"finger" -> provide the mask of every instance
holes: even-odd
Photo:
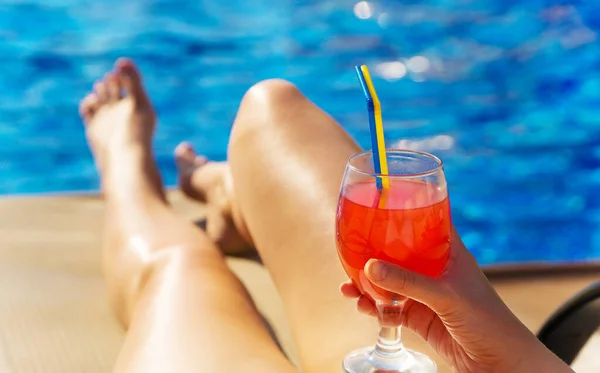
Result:
[[[437,312],[444,312],[452,303],[453,292],[440,281],[408,270],[384,261],[371,259],[365,267],[365,274],[370,281],[375,285],[384,289],[407,297],[415,300],[428,306]]]
[[[435,312],[425,305],[413,300],[408,300],[405,304],[403,310],[403,318],[402,325],[414,332],[426,341],[428,342],[435,341],[441,341],[448,332],[442,321]]]
[[[369,298],[365,296],[360,296],[357,302],[357,308],[361,313],[366,314],[372,316],[377,316],[377,309],[373,301]]]
[[[357,298],[361,296],[361,292],[358,289],[352,282],[353,281],[348,281],[346,282],[341,284],[340,287],[340,291],[344,297],[351,298]]]

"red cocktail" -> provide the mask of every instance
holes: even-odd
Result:
[[[388,190],[382,192],[388,194],[384,206],[379,207],[380,193],[374,180],[362,181],[346,186],[339,201],[337,225],[337,241],[340,258],[348,275],[364,293],[362,271],[367,261],[371,258],[381,259],[425,275],[436,277],[440,275],[446,264],[449,254],[449,245],[451,229],[449,200],[445,192],[439,191],[439,186],[415,180],[391,179]]]
[[[427,276],[436,277],[441,275],[447,263],[450,253],[451,228],[450,207],[445,177],[442,168],[442,162],[436,157],[428,153],[387,149],[386,153],[388,165],[388,175],[374,174],[371,152],[360,153],[349,159],[341,189],[336,222],[336,233],[338,252],[345,271],[362,292],[375,300],[379,310],[401,309],[404,297],[374,287],[364,275],[364,266],[371,258],[384,260]],[[348,356],[344,362],[347,371],[361,373],[373,367],[391,372],[435,372],[435,364],[424,355],[402,348],[394,321],[385,320],[382,331],[386,336],[398,335],[397,346],[390,346],[389,350],[381,351],[382,338],[375,349],[370,348],[359,350]],[[392,310],[391,315],[401,312]]]

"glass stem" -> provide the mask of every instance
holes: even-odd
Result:
[[[379,337],[375,349],[375,354],[384,357],[392,357],[401,353],[403,349],[403,345],[401,341],[401,327],[388,327],[382,326],[379,333]]]

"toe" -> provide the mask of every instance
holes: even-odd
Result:
[[[79,110],[81,116],[85,123],[89,122],[96,112],[100,104],[100,102],[97,95],[93,93],[89,93],[80,103]]]
[[[185,168],[190,169],[194,169],[204,165],[209,161],[205,156],[197,155],[191,144],[186,142],[183,142],[177,146],[174,153],[177,166],[181,169]]]
[[[177,146],[174,152],[175,158],[177,164],[179,168],[186,167],[190,167],[194,166],[194,162],[196,157],[196,153],[190,143],[183,142]]]
[[[121,91],[120,82],[117,76],[113,73],[109,73],[106,77],[105,81],[107,89],[108,99],[109,102],[115,102],[121,99]]]
[[[115,63],[115,71],[119,74],[123,87],[135,102],[142,103],[147,102],[147,98],[143,88],[141,77],[139,71],[133,62],[129,59],[121,58]]]
[[[195,157],[194,162],[194,166],[197,167],[202,166],[208,163],[208,158],[207,158],[203,156],[199,155]]]
[[[202,202],[206,202],[206,197],[205,192],[200,188],[195,187],[192,180],[196,171],[200,169],[203,165],[207,163],[207,158],[197,155],[192,146],[192,145],[186,142],[183,142],[177,146],[174,152],[175,160],[178,170],[179,187],[184,194],[191,198]]]
[[[94,84],[94,91],[97,96],[100,103],[101,104],[105,104],[108,100],[108,92],[107,87],[104,81],[100,80]]]

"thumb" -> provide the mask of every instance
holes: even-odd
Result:
[[[405,296],[426,305],[435,311],[439,311],[445,308],[451,296],[451,290],[440,281],[411,271],[381,260],[370,259],[365,268],[365,275],[373,284],[388,291]]]

